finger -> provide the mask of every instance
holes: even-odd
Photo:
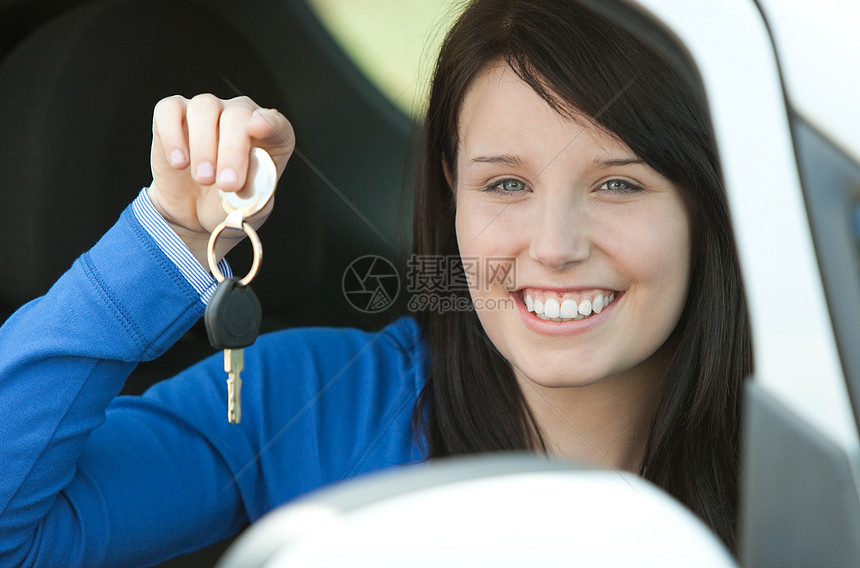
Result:
[[[188,159],[189,155],[185,129],[185,116],[187,100],[179,95],[175,95],[161,100],[156,105],[153,112],[153,138],[159,145],[165,160],[174,168],[181,170],[188,166]]]
[[[190,151],[191,175],[198,184],[208,186],[215,183],[215,178],[218,141],[219,137],[219,121],[223,106],[223,101],[210,94],[196,95],[188,102],[186,113],[186,119],[188,127],[188,136]]]
[[[258,108],[252,115],[247,128],[248,134],[257,141],[257,144],[267,150],[277,163],[279,172],[282,172],[295,147],[295,134],[292,125],[281,113],[274,109],[268,109]]]
[[[244,186],[247,174],[251,141],[247,132],[247,124],[255,108],[249,99],[243,98],[242,100],[234,99],[228,102],[221,113],[219,127],[219,137],[217,163],[218,175],[218,187],[226,191],[237,191]]]

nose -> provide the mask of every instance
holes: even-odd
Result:
[[[592,245],[588,217],[582,204],[574,198],[563,202],[548,200],[543,204],[534,222],[529,250],[532,259],[554,270],[561,270],[571,264],[583,262],[590,257]]]

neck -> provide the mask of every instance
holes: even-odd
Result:
[[[541,432],[549,454],[560,459],[637,473],[641,467],[652,422],[664,388],[664,376],[667,361],[661,356],[651,364],[583,387],[547,387],[537,384],[515,370],[521,390]]]

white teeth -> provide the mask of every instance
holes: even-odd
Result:
[[[560,315],[560,306],[558,300],[551,298],[546,300],[544,307],[545,311],[545,315],[550,318],[558,318]]]
[[[560,302],[557,298],[549,298],[544,301],[533,299],[528,294],[523,294],[524,302],[528,311],[532,312],[541,319],[549,321],[562,321],[579,320],[599,313],[615,299],[615,292],[607,296],[600,294],[596,295],[593,300],[586,299],[579,303],[571,299],[566,299]]]
[[[583,316],[587,316],[591,314],[592,310],[592,302],[586,299],[582,301],[579,305],[579,310],[578,308],[579,313],[583,315]]]
[[[560,314],[559,314],[561,318],[570,319],[574,318],[578,312],[577,308],[577,304],[574,300],[567,299],[562,302],[560,308]]]

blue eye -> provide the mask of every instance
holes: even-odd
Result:
[[[502,181],[499,185],[503,191],[508,192],[516,192],[525,190],[525,184],[518,180],[512,179]]]
[[[486,191],[500,193],[515,193],[527,190],[527,187],[525,183],[516,179],[506,179],[493,183],[491,186],[487,187]]]
[[[630,193],[643,190],[640,186],[631,183],[620,179],[615,179],[605,182],[599,189],[621,193]]]

